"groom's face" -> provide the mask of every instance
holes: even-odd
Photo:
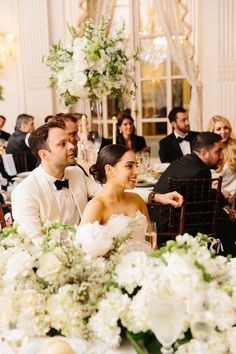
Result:
[[[55,168],[62,168],[68,166],[73,165],[75,161],[75,157],[76,149],[74,145],[70,143],[68,135],[63,129],[57,128],[53,128],[49,130],[47,142],[48,142],[48,150],[45,150],[44,161],[49,164]]]

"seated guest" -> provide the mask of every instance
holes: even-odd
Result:
[[[61,113],[53,117],[52,121],[53,120],[58,121],[61,126],[62,129],[68,134],[69,138],[69,142],[74,145],[76,153],[75,152],[75,157],[77,157],[77,144],[79,139],[78,134],[78,128],[77,121],[77,117],[72,114],[66,113],[68,114],[66,114]],[[82,169],[86,176],[88,176],[87,172],[84,169],[84,168],[75,161],[75,165]]]
[[[92,179],[86,176],[80,168],[74,166],[76,149],[74,145],[70,143],[68,135],[62,128],[59,122],[52,121],[41,126],[34,132],[30,135],[29,143],[33,153],[41,163],[34,171],[19,184],[15,188],[12,193],[12,212],[15,223],[19,225],[21,231],[38,242],[42,236],[41,229],[42,225],[46,222],[54,222],[59,219],[63,222],[72,226],[79,223],[81,216],[89,198],[94,196],[103,189],[102,187]],[[154,200],[166,204],[171,204],[178,207],[182,201],[181,196],[175,192],[163,195],[159,194],[154,195]]]
[[[2,129],[6,122],[6,118],[4,116],[0,115],[0,139],[7,141],[8,141],[8,140],[10,136],[10,134],[2,130]]]
[[[227,118],[219,115],[215,115],[210,119],[208,129],[210,131],[220,135],[222,139],[223,147],[223,151],[224,157],[221,161],[216,170],[213,174],[214,177],[223,176],[222,187],[222,192],[230,204],[234,203],[236,191],[236,139],[233,133],[231,124]]]
[[[168,184],[168,177],[185,179],[200,178],[211,178],[211,170],[216,168],[222,160],[223,156],[223,147],[221,139],[221,136],[210,132],[202,132],[197,135],[193,143],[193,152],[177,159],[170,164],[170,165],[161,176],[154,188],[155,192],[165,193],[169,191]],[[235,223],[231,220],[219,218],[218,226],[217,230],[218,236],[221,240],[225,248],[225,253],[232,253],[236,256],[235,235]],[[222,196],[222,206],[226,207],[231,216],[235,217],[235,211],[231,210],[228,204]],[[197,232],[202,230],[194,230]]]
[[[115,215],[117,221],[125,218],[129,220],[140,218],[140,214],[142,214],[142,223],[146,224],[149,219],[149,217],[146,205],[141,197],[135,193],[130,193],[124,190],[129,189],[133,189],[135,186],[137,175],[137,163],[135,155],[133,151],[124,145],[116,145],[112,144],[103,148],[98,155],[96,163],[90,167],[89,171],[96,181],[105,185],[102,191],[88,203],[84,211],[81,222],[84,223],[92,223],[97,220],[100,224],[106,224]]]
[[[192,145],[193,141],[197,134],[197,132],[190,130],[190,124],[187,111],[181,107],[174,107],[170,112],[168,117],[173,129],[173,133],[160,140],[160,146],[159,153],[160,159],[162,163],[169,163],[173,161],[177,158],[187,154],[191,153],[192,149]]]
[[[124,112],[120,112],[117,116],[117,144],[125,145],[131,149],[135,152],[142,151],[147,151],[151,150],[147,147],[144,137],[136,135],[135,132],[134,120],[128,113]]]
[[[10,136],[6,150],[7,155],[8,154],[15,154],[24,153],[27,155],[27,159],[28,169],[29,171],[33,170],[36,166],[36,162],[37,162],[31,151],[30,147],[28,145],[28,141],[30,133],[34,130],[34,118],[30,115],[26,114],[22,114],[18,116],[16,121],[15,132]],[[21,171],[17,171],[19,172],[23,172],[24,168],[22,165]]]
[[[69,136],[62,128],[59,122],[53,121],[41,126],[32,133],[29,139],[30,146],[36,158],[40,160],[40,165],[27,177],[19,184],[15,188],[12,193],[12,208],[13,218],[16,224],[20,225],[20,230],[29,236],[37,240],[41,235],[41,227],[46,221],[54,222],[59,219],[63,222],[71,226],[79,223],[83,211],[88,201],[88,197],[92,197],[101,190],[101,186],[99,185],[90,178],[86,177],[82,170],[77,167],[73,166],[75,162],[76,147],[69,142]]]

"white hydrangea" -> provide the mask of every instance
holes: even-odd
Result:
[[[30,254],[28,252],[19,249],[18,251],[13,254],[12,253],[12,257],[9,257],[6,264],[6,271],[4,276],[4,280],[5,282],[9,282],[13,281],[18,277],[25,277],[31,273],[34,261]]]
[[[118,346],[121,340],[120,336],[121,330],[118,325],[118,321],[122,315],[122,314],[126,312],[127,306],[130,301],[129,297],[118,289],[115,289],[110,292],[108,292],[105,299],[101,300],[98,306],[98,312],[93,316],[89,320],[89,328],[93,331],[95,336],[100,339],[110,344],[114,348]]]

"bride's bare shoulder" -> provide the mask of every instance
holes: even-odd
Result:
[[[81,224],[87,223],[91,223],[95,221],[101,222],[101,221],[103,217],[104,204],[102,200],[100,198],[94,197],[93,199],[88,202],[83,212],[81,219]]]

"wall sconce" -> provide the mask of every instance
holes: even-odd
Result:
[[[15,37],[12,33],[4,33],[0,32],[0,70],[5,68],[5,67],[9,60],[13,55],[14,51],[14,47]]]

